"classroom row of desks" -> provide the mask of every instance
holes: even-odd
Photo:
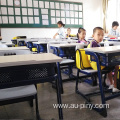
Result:
[[[22,55],[18,55],[0,56],[0,69],[2,70],[3,68],[7,70],[8,66],[9,67],[13,68],[12,67],[16,66],[18,70],[20,68],[21,70],[20,66],[25,66],[38,65],[42,65],[42,64],[46,65],[50,65],[50,64],[54,66],[56,64],[58,68],[59,66],[59,64],[62,60],[62,58],[50,53],[43,53],[41,54],[34,54]],[[107,97],[105,97],[105,94],[103,90],[101,74],[100,65],[99,55],[103,54],[102,55],[104,56],[106,63],[104,61],[104,66],[118,65],[120,64],[120,60],[118,59],[114,59],[117,55],[119,58],[120,52],[120,46],[110,46],[110,47],[92,48],[85,48],[85,50],[86,54],[91,55],[91,54],[96,57],[96,61],[98,65],[98,73],[100,88],[101,98],[102,104],[105,104],[107,100],[113,99],[114,98],[120,96],[120,93]],[[29,51],[30,50],[26,47],[14,47],[10,48],[2,48],[1,47],[0,52],[4,51],[5,54],[7,50],[9,52],[13,50],[17,51],[24,50],[24,51],[27,50]],[[61,104],[61,93],[60,95],[61,88],[60,84],[61,84],[60,74],[58,69],[58,83],[59,83],[57,87],[58,87],[58,104]],[[64,47],[71,47],[71,44],[66,44],[68,45],[62,44],[52,44],[53,47],[59,47],[57,48]],[[41,83],[41,81],[31,81],[33,82],[25,81],[24,80],[20,82],[22,82],[28,84],[32,84]],[[62,110],[63,109],[59,108],[59,119],[63,119],[63,115]],[[104,109],[100,109],[103,110],[105,113],[106,115],[107,111],[104,107]],[[72,46],[75,46],[79,43],[72,43]],[[51,82],[47,80],[45,80],[48,82]],[[18,86],[19,86],[19,84],[15,85]],[[1,87],[3,87],[2,84]],[[8,86],[11,87],[13,86]]]

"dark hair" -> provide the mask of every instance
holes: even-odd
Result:
[[[85,29],[80,27],[78,30],[77,37],[79,40],[79,36],[78,33],[81,33],[83,31],[87,31]]]
[[[100,27],[95,27],[93,30],[93,34],[98,30],[103,30],[104,32],[104,29]]]
[[[57,24],[61,24],[64,28],[65,25],[65,23],[64,25],[62,21],[58,21]]]
[[[112,24],[112,28],[115,26],[119,26],[119,23],[116,21],[115,20]]]
[[[71,28],[67,28],[67,30],[70,29],[71,31]]]

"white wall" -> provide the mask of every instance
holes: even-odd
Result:
[[[84,27],[87,31],[87,37],[91,36],[92,35],[92,31],[94,27],[99,26],[103,27],[102,26],[102,0],[71,0],[68,1],[74,2],[83,2],[83,6],[84,18]],[[1,31],[2,37],[4,41],[8,41],[9,42],[13,37],[18,36],[27,36],[29,38],[33,37],[38,38],[39,36],[39,38],[43,37],[41,38],[47,37],[52,38],[54,34],[55,34],[58,29],[56,28],[57,29],[49,28],[2,28]],[[78,29],[72,29],[72,34],[76,34],[78,30]],[[67,1],[69,0],[61,0],[62,1]],[[79,26],[77,27],[79,28]]]

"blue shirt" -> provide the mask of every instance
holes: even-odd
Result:
[[[108,35],[112,35],[118,37],[120,36],[120,34],[117,30],[111,29]]]

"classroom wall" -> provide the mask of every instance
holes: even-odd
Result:
[[[90,37],[92,35],[92,31],[94,27],[99,26],[103,27],[102,26],[102,0],[71,0],[68,1],[74,2],[83,2],[83,6],[84,22],[84,27],[87,31],[87,37]],[[43,37],[49,38],[47,37],[52,38],[54,34],[59,30],[56,28],[52,29],[54,28],[2,28],[1,31],[2,37],[4,41],[10,42],[13,37],[16,36],[27,36],[29,38],[34,38],[32,37],[39,38],[37,37],[41,38],[45,38]],[[79,29],[73,29],[72,27],[72,34],[76,34],[78,30]],[[69,0],[61,0],[62,1],[67,1]]]

